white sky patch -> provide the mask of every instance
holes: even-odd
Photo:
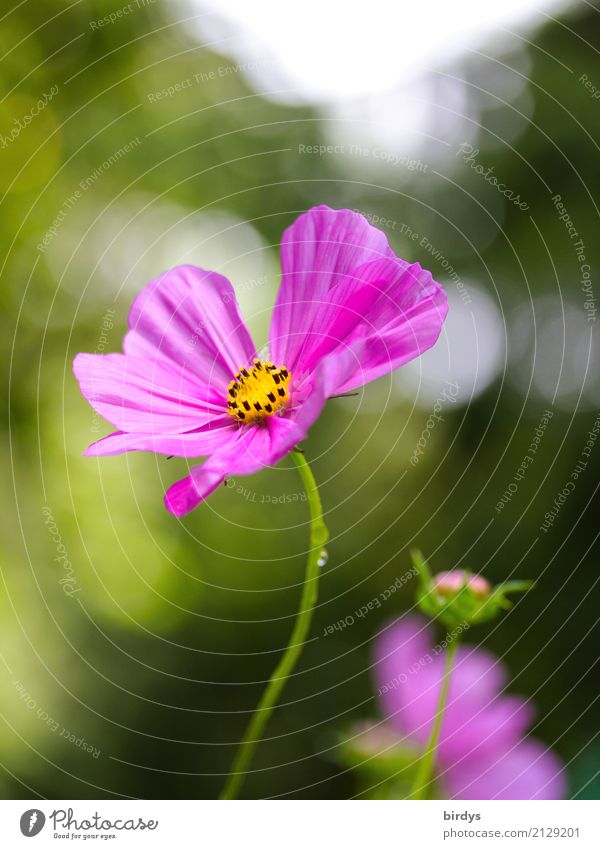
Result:
[[[236,57],[238,61],[256,63],[247,73],[253,84],[266,92],[288,87],[293,91],[276,95],[283,100],[342,101],[377,93],[408,83],[467,51],[487,44],[495,50],[502,46],[503,31],[540,26],[552,15],[570,5],[564,0],[505,0],[499,4],[477,0],[424,0],[418,3],[399,0],[372,0],[367,4],[354,4],[348,0],[306,0],[301,4],[276,3],[269,0],[187,0],[200,14],[196,26],[205,38],[222,42],[213,45],[216,50]]]

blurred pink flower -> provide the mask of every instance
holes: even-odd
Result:
[[[533,706],[522,698],[500,694],[507,680],[506,670],[496,657],[484,650],[463,645],[458,648],[451,674],[449,692],[436,759],[439,775],[449,798],[477,800],[502,799],[562,799],[566,793],[566,778],[563,766],[558,757],[537,740],[524,736],[533,719]],[[402,738],[424,746],[430,733],[444,670],[444,651],[434,649],[431,627],[419,617],[406,616],[380,633],[375,643],[376,675],[379,696],[389,721]]]
[[[270,360],[258,359],[256,348],[240,315],[232,284],[219,274],[188,265],[176,267],[150,283],[132,303],[123,354],[77,354],[73,368],[83,394],[95,410],[118,430],[88,447],[87,456],[110,455],[138,449],[185,457],[210,457],[169,489],[164,500],[169,510],[179,517],[196,507],[230,475],[247,475],[274,464],[303,440],[329,397],[358,388],[415,358],[436,343],[447,311],[446,294],[425,269],[396,257],[383,234],[357,213],[320,206],[300,216],[282,237],[282,282],[270,325]]]

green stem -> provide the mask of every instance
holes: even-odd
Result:
[[[317,598],[317,594],[321,552],[329,536],[323,517],[321,503],[315,479],[303,453],[294,450],[291,455],[297,467],[305,488],[311,518],[310,545],[300,606],[292,633],[284,654],[270,677],[269,682],[249,723],[234,760],[220,799],[234,799],[238,796],[245,779],[256,748],[262,737],[267,723],[273,713],[281,693],[299,658],[309,631]]]
[[[426,799],[433,772],[436,751],[438,744],[448,693],[451,670],[459,641],[456,637],[448,646],[445,658],[445,666],[436,711],[436,715],[426,749],[420,761],[412,792],[409,798],[416,799]]]

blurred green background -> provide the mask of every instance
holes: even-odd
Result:
[[[579,461],[600,409],[600,383],[593,303],[581,284],[582,264],[553,197],[558,193],[582,241],[596,291],[600,109],[600,15],[591,4],[578,4],[522,35],[506,32],[429,75],[426,126],[413,137],[377,139],[377,120],[411,118],[404,99],[390,88],[372,121],[322,104],[261,94],[226,45],[210,47],[189,19],[200,11],[156,0],[102,26],[90,25],[116,10],[113,0],[72,4],[40,0],[13,5],[2,17],[0,135],[2,352],[5,369],[2,577],[0,600],[1,796],[215,798],[249,716],[291,630],[300,592],[308,530],[300,483],[289,461],[251,478],[235,480],[180,523],[163,509],[162,492],[185,472],[185,461],[142,454],[83,459],[85,445],[112,429],[95,417],[79,392],[70,367],[75,353],[119,351],[131,297],[163,269],[188,261],[229,275],[259,345],[265,342],[279,278],[278,246],[282,231],[300,212],[317,203],[354,208],[381,222],[397,254],[422,262],[449,290],[452,317],[434,355],[350,398],[330,402],[304,447],[318,479],[332,537],[310,640],[260,747],[245,791],[249,796],[348,797],[357,791],[356,776],[341,766],[333,748],[338,729],[378,714],[370,671],[372,638],[382,624],[413,606],[410,582],[379,609],[330,635],[326,628],[353,613],[410,569],[408,549],[418,543],[436,570],[461,565],[495,580],[534,577],[539,583],[501,622],[470,635],[503,657],[511,672],[511,690],[532,698],[539,712],[534,732],[568,763],[571,795],[598,799],[599,740],[597,488],[600,448],[596,445],[547,533],[540,528]],[[534,459],[509,502],[495,509],[528,450],[545,409],[553,413]],[[481,177],[458,149],[463,142],[528,205],[522,210]],[[460,385],[457,402],[446,403],[417,463],[413,455],[446,379]],[[321,156],[300,152],[309,145],[338,145]],[[384,161],[392,153],[418,164]]]

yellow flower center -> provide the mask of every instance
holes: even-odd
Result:
[[[265,418],[273,415],[287,405],[290,399],[288,389],[291,376],[285,366],[278,367],[272,363],[255,359],[253,367],[250,371],[242,367],[228,387],[228,413],[240,421],[246,423],[261,421]]]

